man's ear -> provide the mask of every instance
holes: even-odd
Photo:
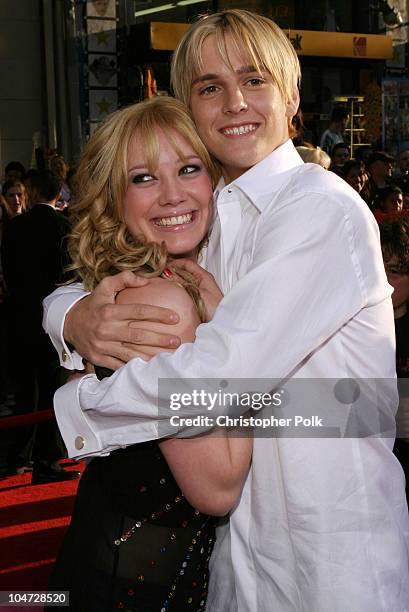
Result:
[[[299,107],[300,102],[300,98],[298,88],[296,88],[292,93],[291,97],[287,100],[286,105],[286,116],[288,117],[292,117],[296,114]]]

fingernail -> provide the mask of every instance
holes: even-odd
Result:
[[[174,313],[175,314],[170,314],[169,317],[169,321],[171,322],[175,322],[176,324],[179,320],[179,316],[178,315]]]
[[[180,344],[180,339],[176,337],[169,339],[169,345],[175,347],[179,346]]]
[[[170,278],[174,277],[172,272],[169,268],[165,268],[162,273],[165,277]]]

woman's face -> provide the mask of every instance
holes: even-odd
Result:
[[[7,192],[4,196],[14,216],[21,213],[22,208],[25,203],[25,193],[24,188],[22,184],[18,184],[9,188]]]
[[[394,212],[398,212],[402,211],[403,207],[403,197],[402,193],[392,193],[385,198],[381,207],[383,211],[387,213]]]
[[[142,235],[149,241],[160,243],[165,242],[170,255],[176,256],[195,257],[197,253],[197,247],[208,231],[212,214],[212,186],[211,179],[203,163],[191,146],[176,131],[173,135],[183,158],[180,157],[166,135],[160,128],[156,128],[159,147],[159,154],[156,170],[151,174],[148,169],[144,151],[137,134],[132,138],[128,151],[128,184],[124,202],[124,218],[129,231],[136,237]]]

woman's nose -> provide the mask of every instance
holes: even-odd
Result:
[[[162,180],[160,195],[160,205],[166,206],[167,205],[176,205],[185,201],[186,197],[185,191],[183,187],[180,182],[174,178]]]

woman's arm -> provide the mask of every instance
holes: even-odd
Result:
[[[231,509],[240,494],[242,486],[250,464],[252,448],[252,438],[226,428],[217,428],[208,434],[193,438],[175,438],[164,440],[158,444],[181,490],[191,505],[204,513],[223,516]],[[179,315],[180,321],[173,327],[183,342],[194,342],[196,329],[200,322],[195,306],[185,290],[174,282],[160,278],[150,279],[146,286],[122,291],[117,295],[117,304],[145,303],[174,309]],[[164,324],[144,322],[145,328],[161,332]],[[156,347],[143,347],[144,351],[152,356],[164,350]]]
[[[242,487],[250,465],[253,441],[252,437],[245,437],[236,430],[228,432],[226,427],[199,437],[185,439],[175,438],[166,440],[159,443],[160,448],[180,488],[191,505],[204,513],[219,516],[223,516],[229,512],[240,495]]]

